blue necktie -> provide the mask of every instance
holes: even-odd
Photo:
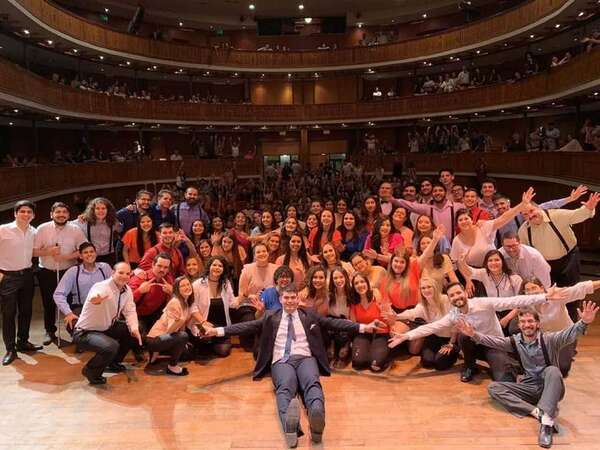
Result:
[[[288,313],[287,315],[288,323],[287,332],[287,336],[284,350],[284,354],[280,362],[287,362],[290,357],[292,341],[296,340],[295,332],[294,328],[292,315]]]

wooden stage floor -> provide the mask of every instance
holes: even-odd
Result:
[[[25,355],[8,367],[0,367],[0,450],[61,449],[89,450],[154,449],[285,449],[276,414],[270,377],[256,383],[251,380],[252,357],[236,348],[229,358],[189,364],[189,377],[177,378],[149,374],[129,360],[129,373],[110,376],[107,386],[90,387],[80,374],[82,364],[90,354],[74,355],[72,346],[60,350],[53,344],[42,352],[29,356]],[[307,436],[300,438],[299,448],[348,449],[461,449],[537,449],[538,423],[531,418],[518,419],[493,405],[485,391],[489,380],[486,375],[479,375],[475,382],[466,385],[458,381],[460,366],[447,373],[436,373],[419,367],[418,357],[395,361],[391,370],[385,375],[356,374],[351,369],[322,380],[326,397],[327,423],[323,444],[313,445]],[[555,447],[586,450],[600,449],[600,322],[580,342],[578,355],[567,383],[566,399],[561,403],[560,434],[555,437]],[[33,325],[32,342],[41,342],[41,322],[37,319]]]

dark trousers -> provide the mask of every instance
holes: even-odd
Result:
[[[571,286],[579,282],[580,280],[580,253],[578,247],[576,246],[566,255],[558,260],[548,261],[551,267],[551,281],[560,287]],[[578,321],[577,309],[580,304],[579,300],[574,302],[569,302],[566,306],[573,323]]]
[[[573,360],[576,351],[577,341],[561,348],[559,352],[559,368],[563,377],[567,377],[570,371]]]
[[[146,336],[148,332],[149,332],[156,322],[162,315],[162,308],[159,308],[158,310],[148,315],[142,316],[138,315],[138,319],[140,331],[142,337]]]
[[[234,323],[238,323],[255,320],[256,309],[252,306],[244,305],[235,310],[229,310],[232,315],[232,320]],[[241,347],[247,352],[252,352],[254,349],[256,335],[250,335],[248,336],[240,336],[239,338]]]
[[[439,351],[441,347],[449,342],[450,338],[441,337],[434,335],[430,335],[425,338],[421,356],[421,363],[423,367],[429,368],[433,368],[436,370],[446,370],[452,367],[457,360],[459,351],[457,346],[448,354],[440,354]]]
[[[53,295],[58,283],[57,280],[56,271],[46,269],[42,268],[37,274],[38,281],[42,298],[44,315],[44,327],[47,333],[54,333],[57,331],[56,322],[56,305],[53,299]],[[65,271],[59,271],[59,280],[64,275]]]
[[[117,321],[106,331],[88,331],[77,329],[73,336],[74,343],[83,351],[91,351],[97,354],[87,362],[86,366],[89,379],[100,377],[109,364],[122,362],[129,350],[136,344],[136,340],[132,337],[125,322]]]
[[[389,361],[389,356],[390,350],[388,346],[388,340],[390,336],[388,333],[376,334],[369,334],[363,333],[355,336],[352,343],[352,367],[358,370],[363,370],[369,368],[373,371],[378,372],[386,368]]]
[[[96,259],[96,262],[103,262],[109,264],[111,267],[116,264],[117,257],[115,252],[104,255],[98,255]]]
[[[463,352],[465,368],[474,368],[476,365],[476,360],[481,359],[487,361],[490,367],[491,376],[494,381],[514,381],[511,371],[511,359],[507,353],[500,350],[490,348],[476,343],[469,337],[459,334],[458,340],[459,345]]]
[[[198,353],[203,352],[210,352],[219,357],[226,357],[230,355],[232,348],[231,341],[229,337],[223,337],[201,338],[194,336],[190,335],[190,340]]]
[[[272,382],[273,380],[279,417],[283,427],[285,424],[285,418],[289,403],[296,396],[299,387],[306,408],[308,412],[309,416],[317,412],[325,412],[323,391],[319,378],[319,371],[317,362],[315,357],[293,356],[286,362],[278,362],[272,365],[271,370]]]
[[[520,382],[492,382],[488,387],[488,391],[489,395],[503,406],[510,412],[520,416],[525,416],[530,414],[536,406],[551,417],[555,418],[558,413],[558,403],[564,397],[565,389],[563,378],[559,369],[554,366],[547,366],[542,373],[540,378],[526,377]]]
[[[32,302],[34,290],[33,270],[28,269],[18,273],[14,272],[5,274],[0,284],[0,300],[2,312],[2,326],[3,340],[7,351],[11,351],[15,350],[15,338],[17,334],[15,320],[17,320],[18,326],[18,340],[24,343],[29,340],[29,333],[32,314]]]
[[[188,342],[188,337],[186,331],[174,332],[176,333],[165,334],[155,337],[146,337],[145,344],[146,342],[146,347],[149,351],[159,353],[168,353],[170,357],[170,361],[169,364],[173,366],[178,364],[180,358]]]

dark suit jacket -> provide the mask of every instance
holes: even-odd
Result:
[[[283,310],[267,311],[262,319],[232,325],[224,328],[225,336],[238,335],[250,335],[260,333],[260,339],[256,364],[253,374],[254,379],[262,378],[270,369],[277,332],[281,321]],[[298,313],[305,332],[311,353],[317,361],[321,375],[330,376],[330,370],[321,330],[321,327],[338,331],[354,333],[359,333],[359,324],[348,320],[330,318],[319,316],[312,312],[299,308]]]

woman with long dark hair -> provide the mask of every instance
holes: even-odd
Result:
[[[294,274],[294,282],[298,290],[301,291],[305,286],[305,282],[306,274],[310,266],[307,252],[304,241],[304,236],[298,232],[294,232],[289,239],[288,244],[284,249],[284,254],[278,257],[275,263],[278,266],[284,265],[290,267]]]
[[[259,242],[266,242],[267,239],[271,232],[275,230],[276,226],[274,216],[270,210],[266,210],[261,213],[260,221],[258,225],[252,230],[250,237],[251,242],[255,244]]]
[[[202,269],[208,260],[212,255],[213,249],[213,245],[209,239],[206,239],[199,242],[197,249],[197,253],[200,260],[202,264]]]
[[[122,227],[117,218],[115,207],[108,199],[102,197],[98,197],[91,200],[88,204],[84,212],[74,223],[82,229],[88,241],[95,246],[97,253],[97,262],[105,262],[112,265],[116,263],[116,254],[115,245]]]
[[[173,285],[173,296],[165,307],[161,316],[155,323],[148,333],[145,339],[145,344],[149,352],[149,364],[151,365],[155,363],[159,353],[168,353],[170,359],[165,372],[170,375],[179,376],[188,375],[188,370],[178,365],[181,356],[185,349],[188,342],[188,336],[185,330],[187,324],[192,317],[202,324],[203,318],[199,313],[193,309],[195,298],[191,282],[187,277],[183,276],[176,279]]]
[[[412,254],[413,252],[413,240],[414,234],[407,210],[402,207],[397,207],[392,210],[390,217],[392,228],[392,232],[398,233],[402,236],[405,248]]]
[[[343,214],[341,221],[341,225],[336,229],[340,232],[341,240],[341,259],[348,261],[354,252],[360,252],[363,250],[366,237],[368,233],[363,229],[360,217],[351,211],[348,211]]]
[[[386,268],[394,252],[398,249],[403,248],[404,242],[400,233],[392,232],[391,220],[385,216],[375,221],[372,231],[366,239],[363,254],[372,260],[376,264]]]
[[[306,277],[306,286],[298,295],[300,301],[300,305],[307,309],[309,309],[322,316],[326,316],[328,312],[328,297],[326,272],[321,266],[313,266],[308,271]]]
[[[231,325],[230,308],[237,308],[237,300],[233,292],[230,275],[229,264],[223,256],[213,256],[208,261],[201,277],[193,283],[194,297],[195,301],[191,311],[199,313],[200,317],[197,321],[200,326],[206,325],[212,327],[218,327]],[[227,357],[231,351],[231,343],[229,338],[211,338],[210,340],[198,339],[193,339],[194,345],[200,350],[208,346],[213,353],[220,357]]]
[[[234,218],[234,226],[229,230],[231,234],[235,239],[239,246],[242,246],[246,252],[246,254],[250,254],[252,244],[250,240],[249,231],[249,220],[245,213],[239,210],[236,214]]]
[[[154,226],[152,218],[149,214],[141,213],[138,218],[137,227],[129,230],[125,233],[122,239],[123,247],[122,252],[123,260],[129,263],[132,269],[135,269],[146,251],[158,243],[158,234]]]
[[[278,257],[282,254],[281,245],[281,238],[279,233],[275,232],[271,232],[267,238],[266,243],[269,253],[269,262],[275,263]]]
[[[363,201],[361,207],[360,214],[363,222],[368,232],[372,232],[374,224],[377,219],[381,217],[382,213],[381,208],[378,197],[372,195],[368,195]]]
[[[234,291],[237,292],[240,278],[243,267],[246,260],[247,256],[243,247],[239,246],[233,235],[230,233],[224,233],[218,246],[214,246],[212,252],[212,256],[222,256],[229,263],[231,270],[231,279]]]
[[[332,270],[337,267],[341,267],[347,272],[348,276],[352,276],[355,270],[350,263],[341,260],[340,255],[335,246],[331,243],[326,243],[323,247],[320,254],[321,266],[326,272],[326,276],[328,281]]]
[[[333,212],[329,210],[323,210],[319,217],[319,223],[317,227],[311,231],[308,237],[309,245],[309,250],[313,262],[318,263],[320,262],[318,256],[321,251],[324,244],[331,243],[337,248],[341,248],[341,236],[339,231],[335,229]]]
[[[186,259],[185,264],[185,276],[192,282],[198,279],[201,275],[204,270],[204,264],[199,256],[191,256]]]
[[[213,246],[220,242],[222,237],[225,232],[225,228],[223,219],[218,216],[214,216],[211,221],[210,232],[209,232],[211,243],[212,241]]]
[[[436,224],[429,215],[419,215],[416,221],[413,239],[413,249],[419,249],[418,242],[424,236],[432,238],[434,230],[436,229]],[[437,248],[441,254],[450,254],[451,244],[445,235],[438,240]]]
[[[351,294],[350,280],[346,271],[340,267],[336,267],[330,272],[328,294],[329,292],[328,316],[336,318],[347,319],[350,317],[349,301]],[[348,365],[351,355],[350,346],[352,339],[348,333],[331,331],[328,333],[330,341],[328,347],[328,358],[333,367],[339,369],[346,367]]]

